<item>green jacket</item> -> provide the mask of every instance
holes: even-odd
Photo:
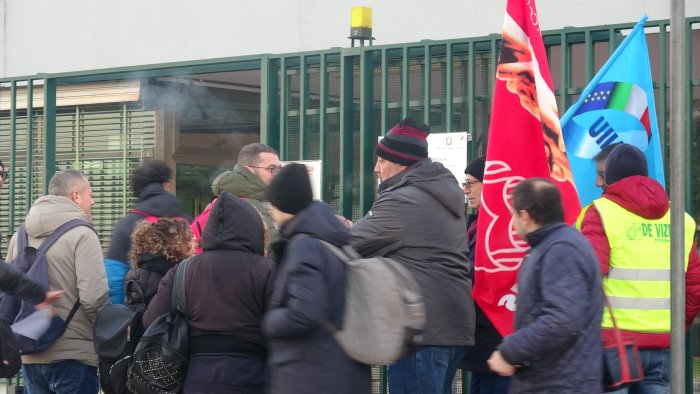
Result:
[[[257,176],[242,166],[236,164],[233,170],[227,171],[217,176],[212,184],[212,191],[217,197],[221,192],[226,191],[246,200],[261,214],[263,221],[269,229],[270,241],[265,250],[267,255],[269,255],[269,245],[279,239],[279,232],[276,228],[267,210],[263,205],[262,201],[266,200],[267,187]]]

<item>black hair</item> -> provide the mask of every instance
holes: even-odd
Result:
[[[130,179],[133,195],[138,198],[145,187],[150,184],[155,183],[162,184],[169,181],[172,173],[171,169],[165,161],[156,159],[150,159],[143,162],[136,168],[132,171]]]
[[[513,190],[512,195],[512,203],[515,211],[526,211],[537,224],[542,225],[564,221],[564,212],[562,202],[561,195],[558,189],[549,179],[543,178],[529,178],[517,184]]]
[[[607,158],[615,147],[620,144],[619,142],[617,143],[613,143],[606,146],[599,152],[594,156],[593,155],[592,160],[596,163],[607,159]]]

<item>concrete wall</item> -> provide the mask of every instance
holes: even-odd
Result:
[[[506,0],[263,0],[250,1],[238,0],[98,0],[0,0],[0,77],[72,71],[266,53],[283,53],[349,46],[350,14],[352,6],[368,6],[373,8],[374,35],[378,45],[419,41],[423,39],[446,39],[481,36],[500,32]],[[546,30],[572,26],[583,26],[636,22],[645,12],[651,20],[669,18],[669,0],[538,0],[537,5],[542,28]],[[686,0],[686,16],[700,16],[700,0]]]

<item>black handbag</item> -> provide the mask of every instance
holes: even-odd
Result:
[[[19,372],[21,365],[21,359],[19,347],[16,338],[9,325],[6,321],[0,319],[0,378],[10,378],[14,376]]]
[[[644,373],[639,352],[635,342],[634,338],[624,338],[618,328],[607,296],[603,296],[613,324],[613,340],[603,341],[603,364],[604,368],[603,381],[605,392],[616,391],[627,387],[636,382],[643,380]]]
[[[127,386],[130,391],[141,394],[174,394],[180,392],[186,375],[189,352],[189,330],[186,311],[185,275],[188,259],[181,262],[177,268],[174,284],[171,296],[171,310],[157,318],[146,330],[141,338],[129,363]]]

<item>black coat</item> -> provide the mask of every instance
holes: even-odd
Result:
[[[370,367],[351,359],[340,346],[327,326],[328,322],[341,328],[345,299],[345,264],[318,240],[323,240],[337,246],[345,245],[349,240],[348,232],[324,203],[315,202],[299,213],[282,228],[282,239],[272,247],[281,257],[270,308],[262,325],[270,345],[270,390],[271,394],[318,393],[357,394],[370,393]]]
[[[187,313],[190,329],[191,343],[190,355],[184,393],[263,393],[266,361],[266,348],[260,324],[272,292],[273,262],[262,256],[264,248],[262,219],[252,205],[229,193],[223,192],[212,209],[204,229],[202,240],[204,252],[189,259],[185,280]],[[163,278],[156,294],[144,315],[144,324],[150,325],[156,317],[169,310],[173,283],[176,270],[172,268]]]
[[[513,365],[520,365],[511,381],[509,393],[577,393],[586,394],[602,392],[602,359],[601,324],[603,301],[602,281],[598,262],[591,246],[581,233],[563,223],[546,225],[530,233],[526,237],[532,248],[522,263],[518,275],[518,303],[514,321],[515,332],[505,338],[499,348],[504,359]]]

